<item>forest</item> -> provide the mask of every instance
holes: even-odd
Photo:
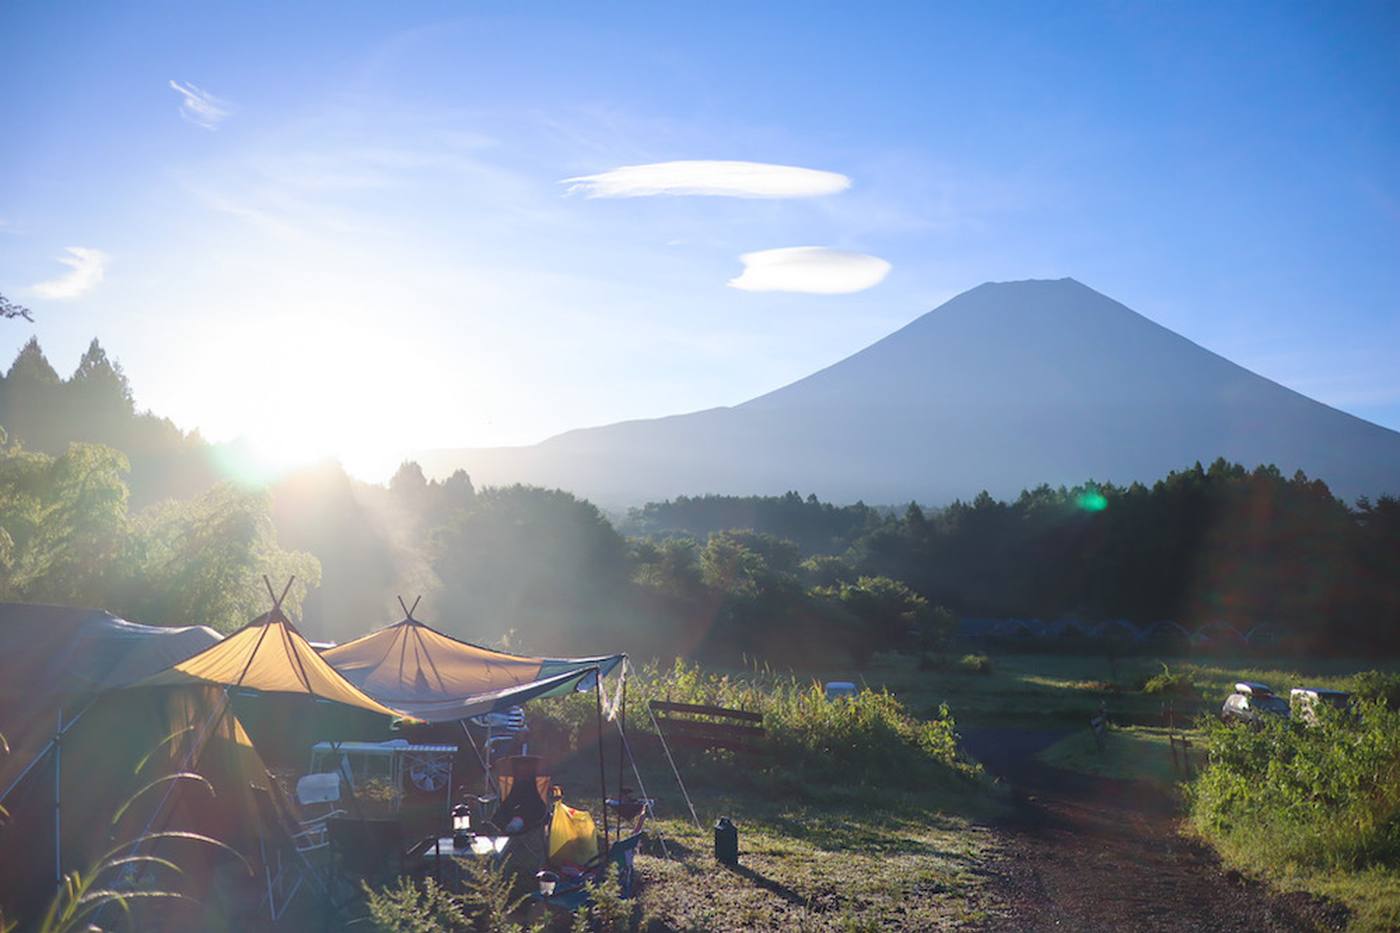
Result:
[[[0,598],[102,607],[145,623],[235,628],[260,611],[260,574],[297,575],[294,606],[309,637],[341,641],[396,618],[395,594],[424,595],[421,616],[463,638],[521,650],[564,652],[609,646],[643,656],[765,660],[788,665],[862,662],[882,650],[935,650],[946,644],[961,618],[1061,618],[1277,625],[1297,648],[1317,652],[1395,651],[1400,636],[1400,500],[1344,502],[1319,479],[1220,461],[1190,465],[1148,485],[1085,482],[1073,488],[1041,486],[1005,502],[986,495],[945,505],[833,504],[794,492],[774,497],[695,496],[644,505],[614,519],[565,491],[519,486],[476,489],[465,472],[430,480],[414,462],[404,463],[386,486],[357,481],[332,462],[255,480],[239,469],[239,446],[212,444],[137,406],[127,376],[95,339],[70,377],[61,378],[32,339],[0,380]]]

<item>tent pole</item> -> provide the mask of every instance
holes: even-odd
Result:
[[[0,795],[0,804],[2,804],[36,766],[46,758],[50,752],[54,750],[61,736],[57,736],[47,743],[42,750],[35,755]],[[77,714],[66,722],[63,727],[63,732],[69,731],[91,706],[93,701],[89,701]]]
[[[619,677],[621,681],[621,697],[618,714],[619,731],[618,762],[618,780],[619,796],[621,797],[624,777],[625,753],[626,703],[626,670],[627,662],[625,655],[619,669]],[[621,819],[619,815],[619,838],[621,838]]]
[[[260,649],[266,636],[268,627],[274,621],[270,618],[264,626],[236,682],[224,689],[222,702],[217,713],[212,716],[203,733],[196,733],[190,752],[179,771],[187,771],[196,766],[208,742],[221,724],[231,704],[231,692],[240,687]],[[178,781],[170,781],[158,805],[147,822],[131,851],[132,856],[139,853],[142,838],[151,831],[157,820],[161,816],[175,791]],[[280,609],[275,607],[273,611],[280,613]],[[269,593],[271,587],[268,581]]]
[[[62,888],[61,824],[61,740],[64,729],[64,716],[62,706],[58,712],[58,724],[54,741],[54,834],[55,856],[55,884],[57,888]]]
[[[602,688],[600,668],[594,667],[595,685],[597,735],[600,781],[600,793],[602,805],[602,813],[604,833],[604,857],[606,861],[610,840],[607,810],[606,784],[604,750],[604,738],[602,708]]]
[[[655,810],[636,762],[626,735],[619,725],[619,737],[630,763],[639,789],[645,802],[644,806],[649,816],[655,819]],[[669,852],[659,830],[652,830],[660,844],[664,857],[669,859]]]

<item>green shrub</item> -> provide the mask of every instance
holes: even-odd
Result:
[[[1385,703],[1391,710],[1400,710],[1400,673],[1371,670],[1357,674],[1352,678],[1351,691],[1357,698]]]
[[[1161,672],[1147,679],[1142,686],[1142,693],[1149,695],[1194,697],[1197,691],[1189,676],[1183,673],[1173,673],[1164,662]]]
[[[1315,724],[1269,718],[1257,729],[1227,726],[1210,720],[1202,723],[1210,763],[1191,791],[1193,818],[1198,827],[1241,857],[1275,867],[1294,866],[1321,869],[1356,869],[1400,858],[1400,712],[1363,699],[1358,706],[1359,717],[1321,706]]]
[[[469,929],[458,898],[431,877],[424,880],[421,886],[411,878],[401,877],[397,883],[377,891],[364,884],[366,903],[374,929],[383,933],[444,933]]]
[[[960,659],[958,666],[963,672],[987,675],[992,673],[993,668],[991,660],[986,654],[967,654]]]
[[[943,780],[973,777],[978,769],[959,759],[954,721],[944,706],[930,720],[916,718],[895,696],[885,691],[862,690],[854,696],[828,700],[821,684],[757,669],[740,675],[712,673],[680,660],[665,671],[651,665],[629,675],[629,708],[642,711],[651,699],[746,710],[763,714],[768,750],[766,773],[771,776],[784,772],[797,778],[795,785],[804,787],[812,780],[845,784],[875,782],[918,790]],[[594,697],[588,693],[538,702],[531,708],[535,720],[547,720],[543,728],[568,735],[575,746],[594,735],[596,713]],[[628,719],[633,731],[654,732],[650,720],[641,714]],[[704,764],[711,756],[704,753],[693,764]]]

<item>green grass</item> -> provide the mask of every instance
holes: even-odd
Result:
[[[672,856],[664,859],[655,843],[636,863],[643,883],[640,898],[643,915],[668,929],[716,931],[762,929],[829,930],[928,930],[978,922],[993,905],[982,870],[994,841],[991,833],[976,823],[976,812],[950,812],[946,796],[909,793],[828,794],[826,802],[815,804],[788,797],[727,792],[711,786],[692,789],[704,829],[697,830],[665,777],[659,773],[649,789],[670,799],[663,811],[674,815],[655,823]],[[718,865],[713,858],[712,824],[720,815],[729,816],[739,828],[740,866],[737,871]]]
[[[1232,862],[1264,877],[1343,897],[1357,913],[1357,925],[1370,929],[1390,929],[1400,922],[1400,712],[1377,704],[1362,704],[1357,718],[1323,708],[1314,725],[1295,721],[1270,721],[1259,731],[1209,724],[1201,741],[1210,751],[1211,766],[1190,789],[1193,824]]]
[[[1174,788],[1185,776],[1180,747],[1174,763],[1166,729],[1158,727],[1123,727],[1110,729],[1105,735],[1101,750],[1089,729],[1074,733],[1041,752],[1036,758],[1045,763],[1062,769],[1114,779],[1145,781],[1164,788]],[[1199,768],[1202,758],[1193,746],[1192,768]],[[1194,733],[1187,733],[1194,746],[1197,740]]]
[[[1194,726],[1198,715],[1215,713],[1238,679],[1263,680],[1281,692],[1300,684],[1347,688],[1354,672],[1377,666],[1374,660],[1283,661],[1018,655],[993,655],[988,665],[932,664],[908,656],[878,656],[864,675],[836,669],[799,677],[749,669],[725,674],[688,669],[653,673],[634,682],[629,708],[641,711],[646,695],[764,711],[766,723],[781,735],[776,763],[756,764],[714,753],[683,757],[682,766],[705,828],[695,829],[663,761],[644,772],[650,792],[662,799],[657,827],[672,846],[672,859],[663,859],[655,847],[638,859],[644,912],[669,929],[927,929],[975,923],[997,909],[977,867],[989,857],[995,836],[980,826],[1003,805],[984,779],[948,757],[946,729],[1005,725],[1076,730],[1040,756],[1051,765],[1108,778],[1129,778],[1171,787],[1179,783],[1161,723],[1165,703],[1175,706],[1178,728]],[[1353,909],[1360,929],[1380,929],[1400,923],[1400,874],[1393,865],[1346,870],[1272,866],[1246,839],[1211,836],[1228,864],[1265,876],[1283,889],[1298,888],[1341,899]],[[735,872],[714,865],[709,827],[722,814],[739,824],[743,871]],[[592,733],[592,699],[568,698],[551,708],[557,727],[586,743]],[[874,694],[857,706],[826,705],[811,683],[848,678],[861,683]],[[1148,680],[1163,673],[1163,660],[1176,681],[1185,681],[1193,695],[1164,697],[1143,692]],[[1115,724],[1100,754],[1087,723],[1103,708]],[[593,787],[597,765],[584,762],[577,777],[560,776],[570,788]],[[902,782],[901,767],[912,760],[938,780]],[[893,755],[867,755],[871,744],[893,744]],[[635,711],[632,720],[639,733],[648,730]],[[927,734],[919,722],[941,724]]]
[[[1305,685],[1348,689],[1354,673],[1372,668],[1400,670],[1396,661],[1379,663],[1374,659],[1271,660],[1267,659],[1181,658],[1146,656],[1113,659],[1102,656],[1033,654],[991,656],[989,673],[968,673],[951,664],[944,670],[920,670],[914,657],[880,654],[860,679],[872,687],[888,688],[914,712],[928,712],[945,703],[962,729],[986,725],[1079,726],[1105,707],[1113,721],[1122,724],[1161,725],[1164,706],[1170,702],[1182,723],[1201,713],[1216,714],[1238,679],[1261,680],[1285,696],[1290,687]],[[1162,674],[1164,661],[1172,673],[1189,679],[1196,697],[1145,694],[1142,689],[1151,678]],[[851,672],[830,672],[828,679],[851,679]]]
[[[1237,680],[1263,681],[1285,696],[1292,686],[1317,686],[1351,690],[1356,673],[1379,667],[1383,672],[1400,670],[1396,661],[1369,659],[1118,658],[1044,655],[994,655],[989,675],[962,673],[954,668],[920,672],[909,659],[882,655],[865,677],[869,683],[890,689],[915,711],[946,704],[962,730],[988,725],[1064,726],[1078,731],[1041,754],[1042,760],[1059,767],[1112,778],[1133,778],[1170,786],[1178,782],[1162,726],[1165,703],[1172,703],[1178,727],[1193,725],[1199,715],[1215,716]],[[1218,828],[1204,832],[1226,863],[1285,890],[1301,890],[1342,901],[1353,911],[1353,928],[1363,930],[1400,929],[1400,866],[1392,856],[1378,863],[1314,865],[1285,855],[1280,846],[1299,837],[1293,830],[1243,820],[1231,829]],[[1153,676],[1162,675],[1164,661],[1175,678],[1187,679],[1196,697],[1150,695],[1141,690]],[[1103,754],[1096,749],[1087,723],[1102,707],[1119,727],[1109,732]],[[1191,731],[1193,743],[1201,740],[1200,732]]]
[[[980,825],[1002,810],[1003,793],[958,754],[953,721],[943,710],[917,717],[892,693],[870,689],[853,698],[828,699],[814,680],[758,669],[718,673],[679,663],[673,669],[641,671],[629,684],[632,734],[647,790],[659,799],[660,819],[652,824],[671,851],[668,859],[657,844],[638,858],[643,913],[662,928],[683,930],[812,929],[920,930],[949,927],[978,921],[991,901],[980,871],[993,835]],[[702,823],[697,829],[655,739],[643,710],[647,698],[739,708],[764,714],[764,755],[735,757],[729,753],[674,749]],[[591,806],[594,790],[572,795],[570,789],[596,788],[597,767],[591,746],[595,713],[592,696],[577,695],[535,704],[532,728],[566,736],[576,755],[554,775],[573,805]],[[741,865],[737,872],[714,863],[711,827],[719,816],[729,816],[740,828]]]
[[[1216,834],[1203,834],[1203,838],[1215,848],[1224,862],[1250,876],[1265,880],[1279,891],[1299,891],[1340,901],[1352,911],[1348,930],[1355,931],[1391,931],[1400,929],[1400,868],[1394,865],[1375,866],[1359,869],[1321,868],[1278,863],[1269,848],[1246,836],[1223,836]]]

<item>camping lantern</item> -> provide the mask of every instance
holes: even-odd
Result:
[[[716,860],[721,864],[733,866],[738,865],[738,836],[737,827],[726,817],[720,817],[714,828],[714,851]]]
[[[458,804],[451,809],[453,844],[454,848],[460,849],[465,848],[470,844],[472,836],[469,806],[465,804]]]
[[[552,871],[546,870],[542,870],[535,875],[539,886],[539,893],[541,897],[549,897],[553,895],[559,879],[558,875]]]

